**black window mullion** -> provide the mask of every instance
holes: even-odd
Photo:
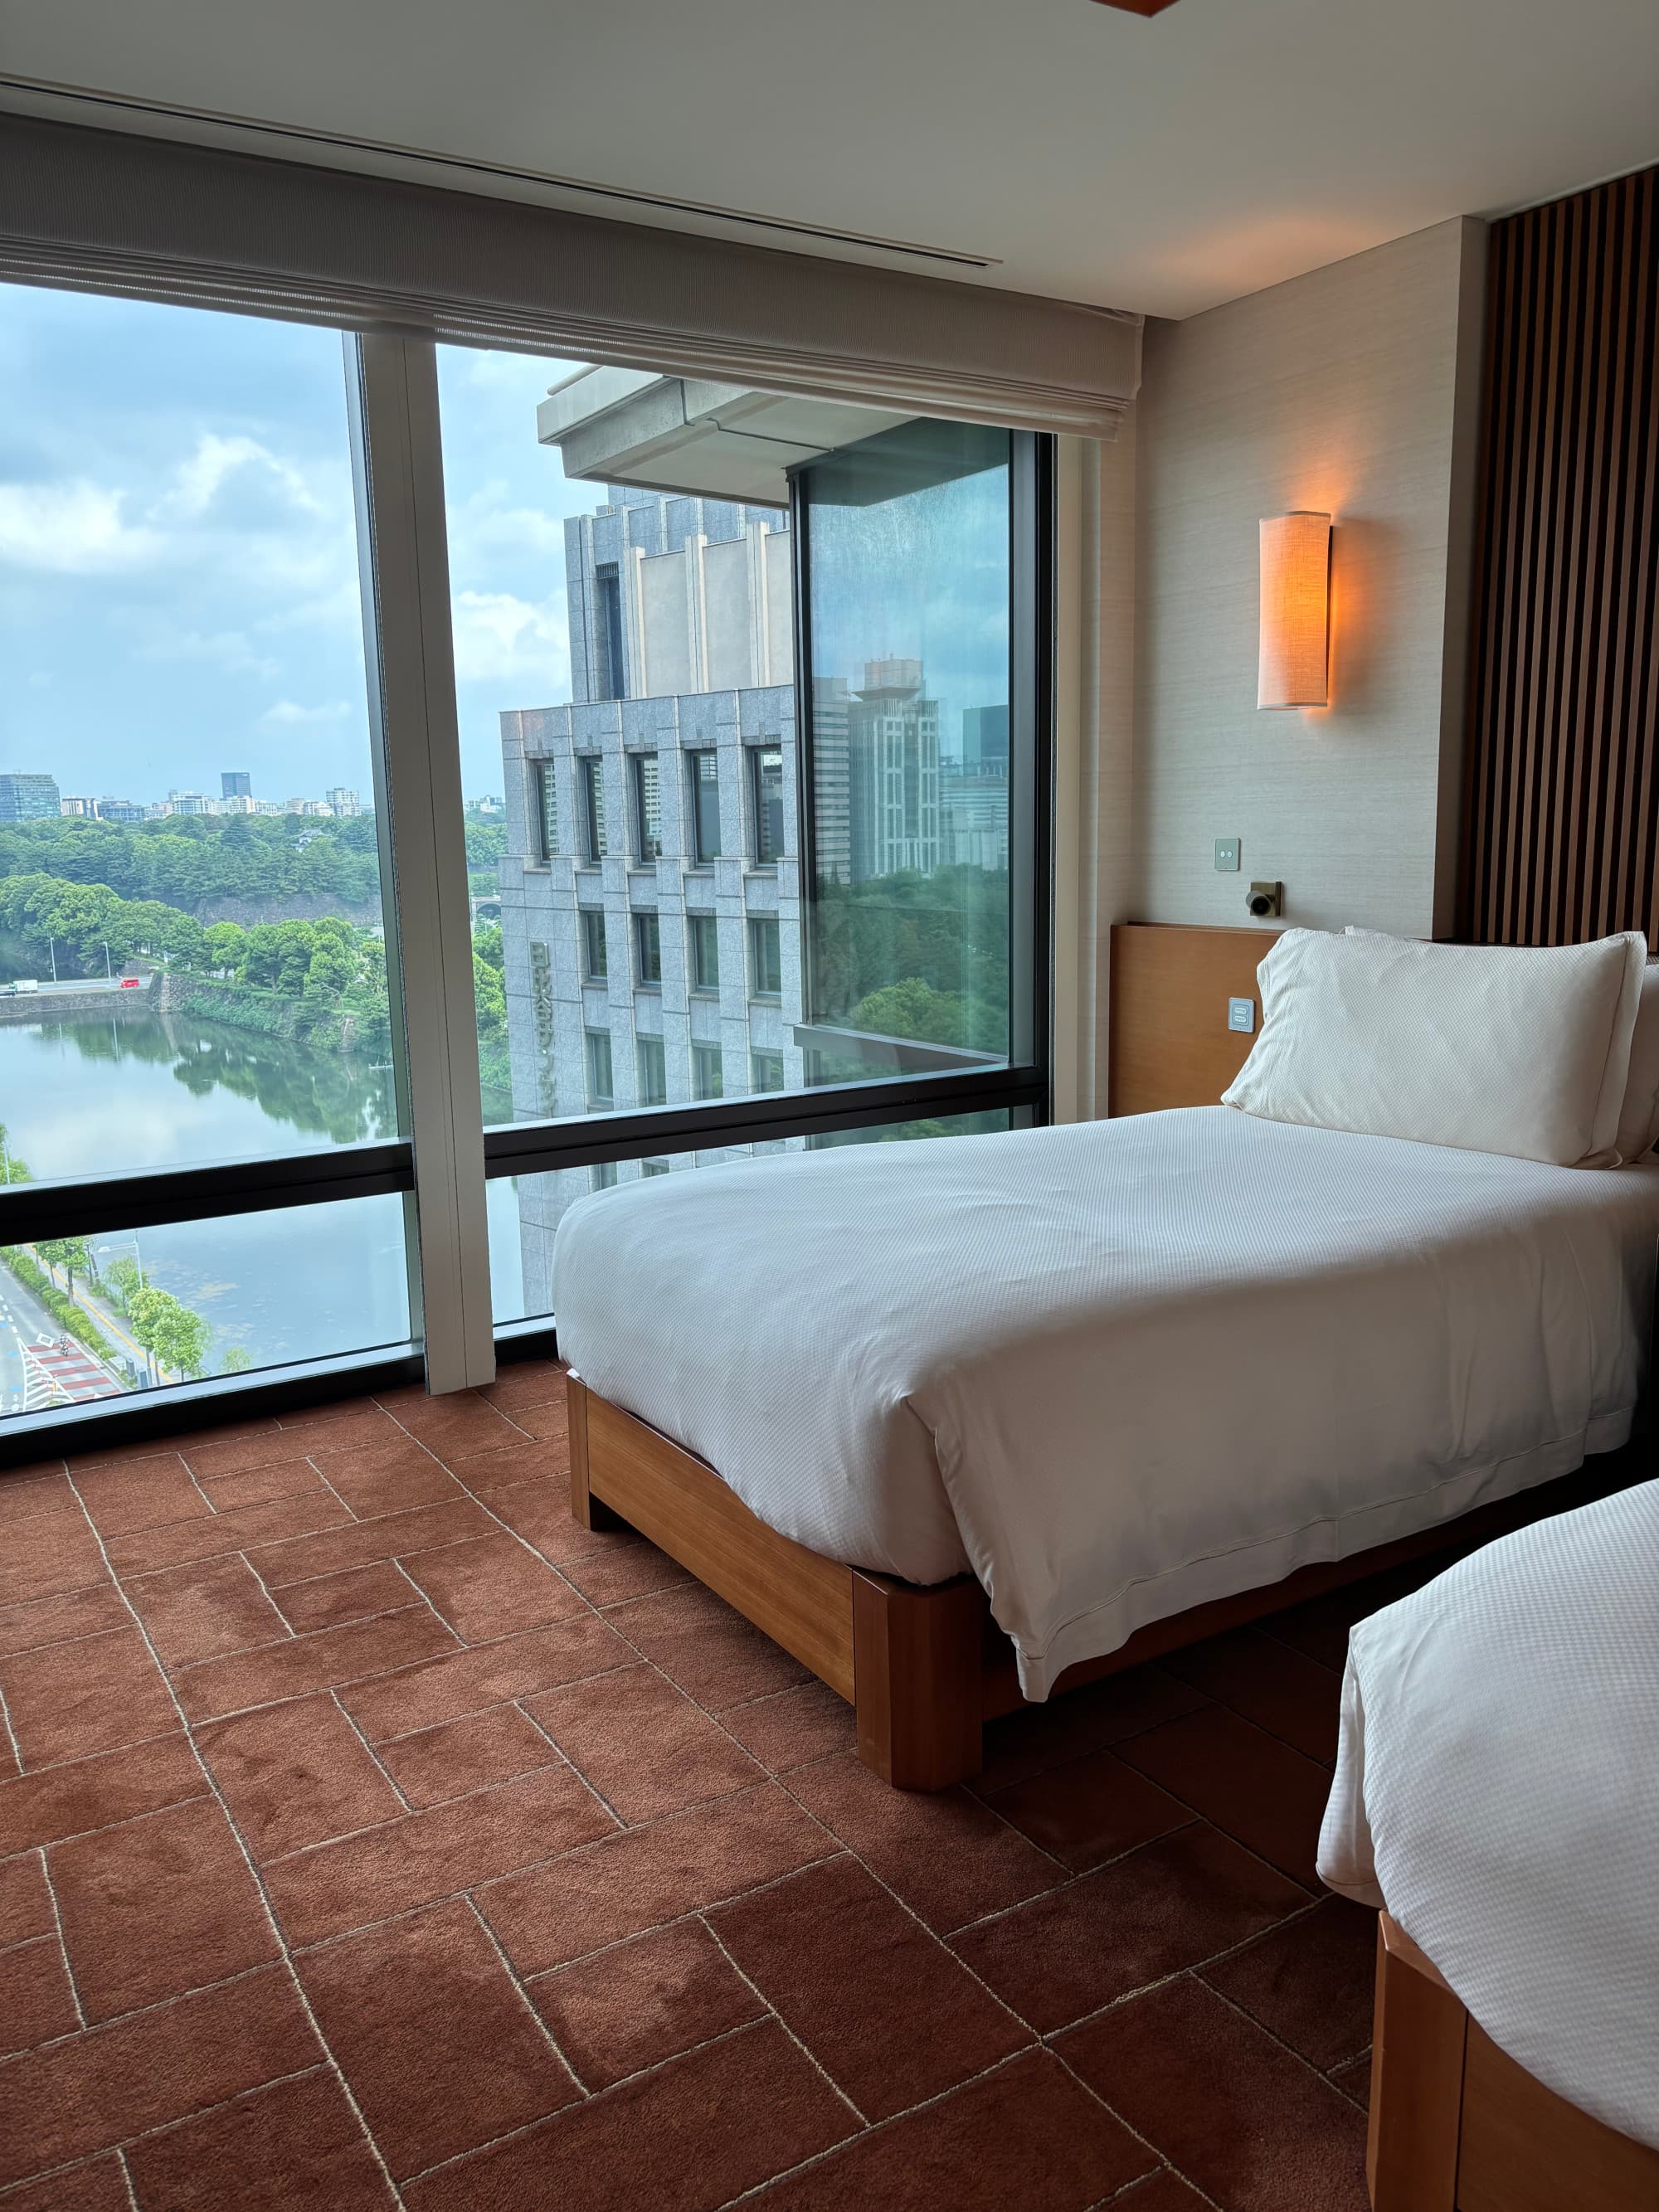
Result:
[[[538,1175],[568,1167],[782,1139],[905,1121],[1005,1109],[1028,1111],[1042,1121],[1049,1110],[1047,1073],[1024,1068],[889,1081],[702,1103],[699,1105],[572,1118],[565,1121],[497,1128],[485,1134],[487,1176]]]

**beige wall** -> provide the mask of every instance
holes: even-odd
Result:
[[[1282,879],[1287,921],[1325,927],[1353,922],[1423,936],[1450,926],[1485,236],[1480,224],[1457,219],[1182,322],[1147,325],[1138,417],[1135,721],[1129,855],[1125,860],[1107,793],[1122,803],[1109,771],[1102,789],[1102,854],[1116,855],[1101,886],[1100,918],[1242,925],[1249,878]],[[1259,713],[1255,702],[1259,518],[1297,507],[1334,514],[1332,704],[1322,712]],[[1213,840],[1243,839],[1240,874],[1213,871]],[[1103,501],[1103,547],[1110,548],[1112,515]]]

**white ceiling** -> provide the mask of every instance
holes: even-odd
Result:
[[[1081,0],[28,0],[11,15],[0,58],[5,76],[100,91],[992,258],[981,270],[743,227],[728,234],[1121,307],[1182,316],[1457,214],[1500,212],[1659,159],[1659,0],[1183,0],[1150,21]],[[191,137],[214,135],[190,121],[63,105],[12,91],[10,104]],[[626,203],[589,202],[599,210],[687,228],[729,228]],[[479,188],[545,198],[533,184],[495,176]],[[353,159],[313,144],[309,158]]]

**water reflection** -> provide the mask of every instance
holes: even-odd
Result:
[[[12,1147],[40,1181],[314,1150],[398,1134],[392,1069],[340,1052],[314,1050],[293,1037],[252,1035],[184,1015],[145,1015],[122,1019],[93,1018],[0,1024],[0,1116],[9,1126]]]

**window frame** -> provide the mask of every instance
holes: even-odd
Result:
[[[690,1065],[694,1099],[698,1103],[709,1103],[724,1098],[724,1048],[717,1042],[693,1039],[690,1048]],[[703,1087],[702,1072],[712,1058],[715,1079],[714,1087],[708,1090]]]
[[[750,914],[746,918],[748,965],[748,998],[769,1004],[781,1003],[782,996],[782,965],[780,917],[764,914]],[[762,958],[761,947],[768,944],[775,957],[769,966],[777,975],[775,987],[765,978],[769,964]]]
[[[618,1160],[837,1133],[934,1116],[1002,1109],[1038,1125],[1052,1117],[1052,939],[1056,482],[1055,441],[1039,433],[1010,433],[1010,736],[1011,975],[1028,975],[1030,988],[1011,998],[1010,1058],[1006,1066],[908,1074],[612,1115],[599,1126],[581,1117],[517,1124],[486,1132],[486,1173],[491,1176],[550,1171],[603,1158]],[[811,698],[797,678],[795,850],[804,857],[814,851]],[[797,672],[811,669],[810,517],[799,501],[791,517]],[[802,929],[802,967],[811,961],[811,931]],[[1016,755],[1026,764],[1018,781],[1012,773]]]
[[[546,866],[558,855],[558,817],[556,763],[550,757],[537,757],[526,763],[530,769],[535,856],[540,865]]]
[[[609,855],[609,836],[605,800],[605,756],[599,752],[582,752],[574,754],[581,865],[597,868]]]
[[[634,981],[635,988],[660,992],[663,980],[661,950],[660,917],[656,910],[633,909],[630,915],[634,941]],[[654,966],[654,974],[648,972]]]
[[[688,810],[690,831],[690,856],[693,866],[708,869],[725,856],[723,848],[718,748],[703,746],[684,748],[688,784]],[[715,848],[711,852],[705,848],[702,797],[706,788],[712,791],[714,816]],[[712,764],[712,773],[705,779],[701,765],[705,760]]]
[[[585,1089],[590,1114],[608,1113],[615,1107],[614,1048],[611,1030],[584,1025],[583,1036]],[[610,1080],[602,1086],[595,1081],[599,1045],[605,1048],[605,1067]]]
[[[632,803],[635,856],[642,865],[653,866],[662,856],[660,762],[659,751],[653,750],[631,752],[627,756]],[[648,764],[657,776],[657,823],[654,836],[649,827],[646,792],[646,771]]]
[[[635,1036],[635,1068],[636,1092],[641,1103],[650,1107],[659,1108],[667,1103],[666,1046],[662,1036],[640,1033]],[[645,1078],[646,1063],[653,1058],[659,1079],[647,1086]],[[659,1094],[647,1099],[645,1095],[648,1089]]]
[[[603,985],[609,981],[609,963],[605,908],[579,906],[577,909],[580,921],[582,982],[586,985]],[[598,960],[594,960],[595,943],[594,922],[598,923],[597,939]]]
[[[783,805],[782,738],[745,743],[744,749],[748,764],[749,800],[753,823],[751,864],[755,869],[774,872],[788,854],[787,825]],[[774,756],[778,761],[779,844],[777,851],[769,855],[763,851],[764,823],[769,818],[763,763]]]
[[[718,915],[688,909],[686,921],[690,951],[689,968],[689,988],[693,994],[706,997],[718,997],[720,983]],[[714,957],[712,978],[705,972],[702,957],[703,946],[712,941]]]

